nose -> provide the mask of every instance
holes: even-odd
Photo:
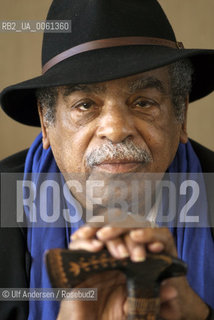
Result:
[[[115,105],[109,108],[106,108],[106,110],[100,117],[100,119],[96,134],[98,138],[102,139],[106,139],[110,140],[113,144],[119,143],[123,141],[127,138],[133,138],[136,133],[136,130],[134,125],[134,121],[132,117],[125,106],[124,107],[120,106],[115,106]]]

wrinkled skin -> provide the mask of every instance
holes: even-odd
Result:
[[[164,228],[126,229],[107,226],[100,228],[94,228],[90,226],[86,226],[79,229],[72,237],[72,241],[70,244],[70,250],[84,249],[93,252],[100,250],[105,245],[114,257],[119,259],[129,256],[134,261],[143,261],[146,257],[146,250],[154,253],[158,253],[162,252],[177,257],[176,248],[172,236],[168,229]],[[122,320],[126,319],[128,308],[125,289],[124,276],[115,272],[106,272],[105,274],[101,274],[93,277],[81,284],[81,287],[94,287],[98,288],[98,302],[85,302],[81,301],[75,302],[71,301],[67,302],[62,302],[58,320],[82,320],[87,318],[105,320]],[[166,279],[162,284],[160,290],[160,315],[162,319],[167,320],[205,320],[208,315],[208,309],[205,304],[190,287],[185,277]]]
[[[117,174],[130,172],[157,173],[165,172],[175,156],[179,142],[187,143],[186,118],[182,124],[175,117],[170,95],[170,81],[167,67],[128,77],[97,84],[89,85],[83,90],[78,89],[63,97],[63,89],[59,89],[59,93],[56,110],[56,119],[53,125],[47,125],[40,107],[39,110],[43,135],[43,148],[51,146],[55,159],[60,170],[64,175],[72,172],[87,174],[87,177],[93,176],[96,172]],[[105,245],[111,254],[119,259],[128,256],[134,261],[143,261],[146,257],[146,250],[153,252],[163,252],[176,256],[176,248],[172,236],[168,229],[162,228],[130,229],[106,227],[95,228],[84,226],[73,235],[70,250],[84,249],[92,252],[101,250]],[[81,284],[82,287],[98,287],[98,302],[66,301],[61,303],[58,320],[81,320],[85,319],[114,320],[122,320],[126,318],[127,310],[124,276],[115,272],[106,272],[105,275],[98,275]],[[208,308],[189,286],[185,278],[182,277],[165,281],[162,285],[160,294],[161,302],[160,316],[166,320],[180,320],[184,319],[205,320],[208,314]],[[109,141],[114,145],[124,142],[127,138],[134,142],[138,147],[146,151],[151,157],[151,161],[146,163],[127,160],[125,164],[120,158],[115,161],[109,161],[90,167],[86,162],[87,155],[96,148]],[[84,208],[85,204],[74,190],[71,190],[74,196],[79,200]],[[135,81],[140,79],[148,85],[141,86]]]
[[[90,176],[95,171],[115,173],[128,172],[165,172],[172,161],[177,150],[179,142],[187,143],[186,121],[182,124],[176,119],[171,101],[168,69],[166,67],[129,77],[92,85],[88,85],[87,89],[74,91],[65,97],[63,95],[63,89],[59,90],[59,95],[56,110],[56,119],[54,125],[46,126],[40,111],[42,125],[44,149],[51,146],[56,161],[62,173],[76,172],[83,173],[87,172]],[[89,168],[86,165],[86,156],[95,148],[101,145],[107,141],[111,141],[114,145],[128,138],[130,139],[138,146],[143,148],[151,154],[152,161],[146,165],[142,163],[114,164],[109,163]],[[139,89],[139,83],[133,84],[137,80],[143,80],[146,84],[143,89]],[[158,81],[159,87],[154,81]]]

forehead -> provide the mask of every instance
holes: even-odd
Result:
[[[70,85],[63,87],[63,95],[68,96],[74,92],[97,93],[95,94],[105,93],[110,86],[110,88],[119,87],[128,89],[131,94],[140,89],[154,88],[158,90],[162,93],[165,94],[168,92],[170,80],[169,76],[168,67],[163,67],[149,71],[118,79],[102,82],[93,83],[89,84],[84,84]]]

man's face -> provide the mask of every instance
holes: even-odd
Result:
[[[46,149],[50,144],[60,171],[64,173],[85,173],[89,176],[95,172],[107,173],[146,172],[165,172],[174,158],[180,141],[185,143],[187,139],[185,121],[182,125],[175,117],[170,95],[170,80],[167,67],[111,81],[87,85],[79,85],[71,88],[60,88],[56,109],[55,124],[46,126],[42,119],[43,144]]]

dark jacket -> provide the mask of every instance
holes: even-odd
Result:
[[[27,250],[26,241],[26,230],[18,227],[16,228],[0,228],[0,288],[25,288],[29,287],[30,256]],[[5,302],[0,302],[0,320],[22,320],[27,319],[28,311],[28,303],[23,301],[10,301]],[[0,172],[23,172],[26,155],[28,150],[25,150],[5,159],[0,162]],[[191,141],[194,149],[197,155],[200,160],[203,172],[214,172],[214,153],[194,141]],[[214,208],[213,203],[209,203],[209,211],[214,213]],[[212,200],[212,197],[208,198]],[[13,214],[12,212],[7,214]]]

